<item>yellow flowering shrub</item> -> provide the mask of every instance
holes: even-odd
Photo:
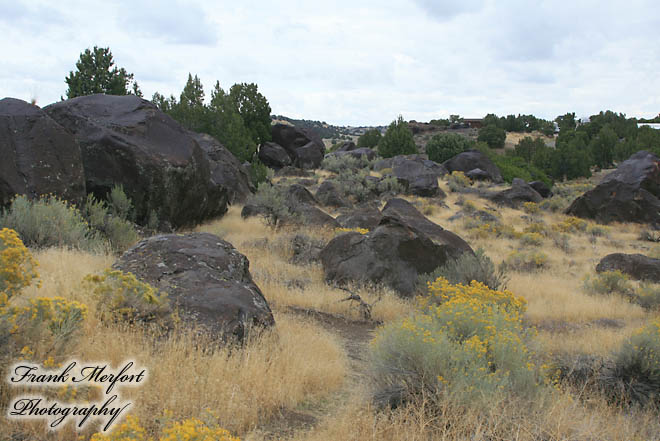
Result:
[[[521,234],[520,239],[521,244],[527,246],[541,246],[543,242],[543,236],[538,233],[528,232],[530,233],[525,233]]]
[[[528,225],[523,229],[523,233],[533,233],[545,236],[549,236],[549,232],[547,227],[544,223],[538,222],[533,222]]]
[[[458,191],[463,188],[470,186],[471,182],[469,178],[461,171],[453,171],[449,176],[447,182],[449,187],[451,191]]]
[[[556,224],[552,228],[556,231],[564,233],[571,233],[582,232],[586,231],[588,224],[585,220],[575,217],[571,216]]]
[[[525,342],[531,335],[531,331],[524,329],[521,316],[525,308],[525,301],[509,292],[492,290],[482,284],[474,282],[469,286],[449,284],[445,279],[438,279],[429,286],[429,297],[419,299],[419,312],[399,322],[381,328],[372,344],[373,369],[376,382],[386,386],[396,384],[412,395],[429,392],[434,396],[442,396],[464,405],[486,405],[509,394],[532,397],[541,391],[543,383],[539,369],[534,362]]]
[[[85,288],[89,290],[98,301],[97,311],[101,319],[113,321],[122,320],[133,322],[159,322],[163,325],[168,325],[171,318],[171,311],[168,297],[166,293],[160,292],[155,288],[147,283],[139,281],[134,274],[108,269],[101,275],[90,275],[86,276],[83,283]]]
[[[21,240],[17,232],[7,228],[3,228],[0,232],[0,306],[7,303],[9,299],[19,292],[23,288],[29,286],[33,280],[39,277],[36,269],[38,265],[36,261]]]
[[[171,422],[166,425],[157,441],[240,441],[240,438],[232,436],[230,432],[217,426],[217,424],[207,423],[195,418],[191,418],[178,422]],[[126,419],[108,434],[97,433],[92,436],[90,441],[154,441],[155,438],[148,436],[146,430],[140,423],[139,419],[135,416],[129,415]]]
[[[486,239],[492,237],[515,239],[520,238],[521,233],[515,230],[515,228],[509,225],[494,223],[485,223],[473,220],[468,220],[464,225],[467,230],[469,235],[477,239]]]
[[[334,230],[338,233],[354,232],[357,232],[364,235],[368,233],[370,229],[363,228],[359,228],[355,227],[357,228],[338,228]]]
[[[540,209],[540,208],[538,204],[534,202],[524,202],[523,205],[523,211],[526,213],[531,215],[539,213]]]

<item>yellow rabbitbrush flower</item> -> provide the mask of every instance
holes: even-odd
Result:
[[[364,235],[365,234],[369,233],[369,229],[363,228],[338,228],[334,230],[339,233],[352,232],[357,232]]]
[[[6,304],[10,298],[17,294],[24,288],[30,285],[34,279],[38,278],[39,276],[36,270],[38,264],[21,240],[17,232],[11,229],[4,228],[0,232],[0,307]]]
[[[225,429],[221,428],[214,424],[208,424],[196,418],[191,418],[178,422],[171,422],[164,428],[158,441],[240,441],[239,437],[234,437]],[[147,436],[147,431],[140,423],[139,419],[135,416],[129,415],[126,420],[108,434],[97,433],[92,436],[90,441],[154,441],[154,438]]]

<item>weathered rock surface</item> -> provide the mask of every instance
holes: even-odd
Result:
[[[459,237],[428,220],[404,199],[394,199],[389,201],[383,212],[383,218],[374,230],[366,234],[349,232],[335,237],[323,250],[320,255],[326,278],[329,283],[344,284],[349,282],[366,283],[381,283],[387,285],[403,296],[413,296],[419,273],[429,273],[449,259],[453,259],[465,252],[472,252],[471,248]]]
[[[503,205],[515,208],[519,207],[523,202],[533,202],[538,203],[542,201],[541,195],[523,180],[519,178],[514,178],[512,184],[511,188],[497,193],[492,196],[491,200],[499,205]]]
[[[339,208],[340,207],[348,207],[352,204],[346,200],[342,197],[339,191],[335,182],[331,180],[324,180],[321,184],[317,190],[316,194],[316,198],[322,205],[327,206]]]
[[[189,132],[207,155],[210,165],[211,183],[222,188],[227,188],[230,203],[242,203],[254,192],[255,188],[252,182],[248,171],[232,153],[217,140],[208,134]]]
[[[544,182],[540,181],[531,181],[533,182],[529,182],[529,186],[531,187],[539,193],[542,197],[543,198],[547,198],[551,196],[552,196],[552,192],[550,188]]]
[[[596,268],[596,272],[614,271],[618,270],[628,275],[635,280],[646,280],[660,284],[660,259],[656,259],[645,256],[641,254],[632,254],[614,253],[606,256],[600,261]]]
[[[266,142],[260,146],[258,156],[262,163],[271,168],[278,170],[292,164],[292,160],[286,150],[278,144],[273,142]]]
[[[402,185],[404,185],[408,192],[415,195],[426,197],[432,197],[440,194],[444,196],[439,188],[437,178],[446,174],[446,169],[442,166],[432,161],[421,155],[402,155],[392,158],[392,164],[393,174]]]
[[[362,228],[370,230],[376,228],[382,218],[380,211],[376,208],[372,207],[359,207],[345,214],[339,215],[336,220],[342,228]]]
[[[349,156],[358,159],[364,157],[368,160],[372,160],[376,158],[377,155],[375,151],[369,148],[358,148],[351,150],[337,150],[333,152],[327,154],[326,157],[332,156],[339,157]]]
[[[87,192],[104,199],[114,184],[121,184],[134,205],[138,222],[145,224],[153,209],[161,221],[169,222],[174,228],[194,225],[205,219],[226,213],[229,194],[227,189],[212,182],[209,158],[191,134],[175,121],[155,107],[152,103],[134,95],[118,96],[97,94],[79,97],[50,105],[44,108],[49,115],[72,134],[80,145],[86,182]]]
[[[18,99],[6,98],[0,100],[0,174],[0,207],[7,206],[16,194],[26,195],[29,199],[51,193],[66,200],[79,203],[84,200],[86,193],[83,166],[79,144],[70,133],[40,108]]]
[[[113,266],[117,269],[135,274],[137,278],[167,293],[171,302],[179,307],[183,320],[195,326],[201,326],[224,338],[233,337],[242,340],[250,327],[268,327],[274,325],[273,315],[260,289],[254,282],[249,271],[249,260],[229,243],[212,234],[204,233],[192,233],[184,235],[162,235],[143,240],[124,254]]]
[[[660,224],[660,157],[644,150],[636,153],[618,166],[616,170],[606,175],[596,187],[576,199],[567,210],[567,214],[584,218],[594,219],[602,223],[617,222],[631,222]]]
[[[503,180],[499,168],[483,153],[477,150],[470,150],[461,153],[443,163],[448,172],[460,171],[467,173],[475,169],[479,169],[485,172],[490,176],[490,180],[496,183],[501,183]]]
[[[305,129],[283,124],[276,124],[272,126],[272,140],[283,148],[288,154],[291,159],[294,166],[305,169],[311,169],[319,167],[325,155],[325,147],[321,139],[315,131]]]

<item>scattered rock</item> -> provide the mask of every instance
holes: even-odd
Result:
[[[656,283],[660,283],[660,259],[656,259],[645,256],[641,254],[632,254],[614,253],[606,256],[600,261],[596,268],[596,272],[614,271],[618,270],[628,275],[635,280],[647,280]]]
[[[360,148],[358,149],[349,150],[343,151],[335,151],[330,153],[325,157],[333,156],[337,157],[350,156],[360,160],[364,156],[367,160],[371,160],[375,159],[377,155],[375,151],[369,148]]]
[[[63,199],[76,203],[82,203],[86,194],[85,181],[80,147],[76,139],[64,128],[40,108],[18,99],[5,98],[0,101],[0,181],[0,207],[6,207],[17,194],[25,195],[30,199],[49,194],[53,194]]]
[[[480,181],[491,180],[491,175],[487,172],[479,168],[474,168],[476,169],[471,170],[466,173],[465,172],[466,178],[467,177],[474,181]]]
[[[342,197],[334,182],[330,180],[326,180],[321,183],[316,193],[316,199],[321,202],[321,204],[325,206],[336,207],[349,207],[351,204]]]
[[[567,210],[567,214],[579,217],[594,219],[602,223],[617,222],[630,222],[660,224],[660,158],[654,154],[647,151],[639,151],[618,166],[616,170],[606,175],[596,187],[576,199]]]
[[[291,263],[302,265],[318,261],[320,252],[325,246],[325,242],[300,234],[294,236],[291,242],[292,254]]]
[[[229,243],[211,234],[205,233],[192,233],[183,235],[162,235],[143,240],[129,250],[114,264],[114,268],[135,274],[137,278],[167,293],[174,305],[179,307],[183,321],[195,326],[200,326],[225,339],[232,337],[242,340],[250,327],[269,327],[274,325],[273,315],[260,289],[254,282],[249,271],[249,260]]]
[[[541,195],[523,180],[518,178],[514,178],[511,188],[497,193],[492,196],[491,200],[499,205],[503,205],[515,208],[519,207],[524,202],[532,202],[539,203],[542,199]]]
[[[531,187],[540,194],[542,198],[547,198],[551,196],[553,194],[551,190],[544,182],[540,181],[533,181],[529,183],[530,188]]]
[[[476,169],[479,169],[485,172],[490,176],[490,180],[496,183],[501,183],[503,180],[499,168],[483,153],[477,150],[470,150],[461,153],[443,163],[448,172],[459,171],[466,173]]]
[[[393,158],[392,163],[393,173],[401,184],[405,186],[408,192],[415,195],[426,197],[430,197],[437,196],[441,191],[439,188],[437,180],[439,176],[446,174],[446,170],[440,165],[427,159],[421,155],[401,155]]]
[[[288,154],[294,166],[305,169],[318,168],[323,160],[325,152],[325,147],[321,139],[315,131],[311,130],[305,129],[283,124],[276,124],[272,126],[272,136],[273,142],[280,145]]]
[[[269,167],[273,168],[274,170],[278,170],[284,167],[292,165],[292,161],[286,150],[278,144],[273,142],[266,142],[260,146],[258,156],[262,163]]]
[[[334,151],[337,152],[345,152],[352,151],[358,149],[357,145],[352,141],[345,141]]]

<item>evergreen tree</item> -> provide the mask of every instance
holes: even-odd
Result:
[[[417,148],[414,142],[412,131],[411,131],[401,115],[397,119],[390,124],[386,132],[378,146],[378,150],[381,156],[387,158],[399,155],[413,154],[418,152]]]
[[[113,57],[109,48],[101,48],[94,46],[93,50],[87,49],[81,54],[76,66],[76,72],[71,71],[64,81],[69,85],[66,93],[67,98],[71,98],[99,93],[114,95],[126,95],[132,93],[138,96],[143,96],[137,83],[133,78],[133,74],[128,72],[123,68],[117,68],[114,64]]]

